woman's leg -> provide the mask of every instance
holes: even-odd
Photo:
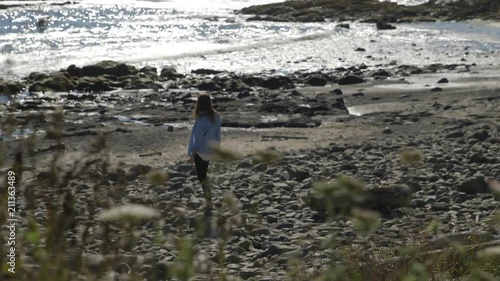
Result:
[[[198,179],[201,184],[203,191],[205,197],[207,210],[211,210],[212,206],[212,200],[211,191],[210,187],[208,183],[207,172],[209,164],[209,161],[206,161],[201,158],[198,154],[195,154],[194,158],[195,166],[197,170],[197,175]]]

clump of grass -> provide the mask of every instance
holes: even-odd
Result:
[[[255,153],[255,157],[256,163],[268,163],[273,162],[281,158],[283,156],[277,151],[272,149],[268,149],[266,150],[260,150]]]
[[[147,176],[147,177],[150,182],[157,185],[162,185],[166,184],[170,177],[168,173],[156,170],[149,172]]]
[[[241,154],[221,147],[217,145],[211,145],[211,148],[213,152],[213,160],[217,162],[232,162],[237,161],[242,159],[243,157]]]
[[[311,192],[311,198],[315,201],[309,204],[318,204],[323,205],[329,218],[334,219],[339,216],[344,216],[349,214],[353,205],[357,203],[359,204],[365,200],[367,192],[365,184],[357,179],[342,175],[333,181],[327,182],[318,182],[314,183]]]
[[[415,148],[414,148],[408,147],[410,148],[404,148],[404,149],[400,151],[399,156],[402,163],[411,167],[414,167],[420,165],[424,158],[424,156],[423,152]]]
[[[355,228],[360,234],[367,235],[374,233],[378,229],[380,225],[380,217],[378,213],[373,211],[359,208],[352,208],[351,214]]]

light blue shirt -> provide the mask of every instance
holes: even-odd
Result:
[[[202,113],[195,121],[192,131],[189,144],[188,151],[188,156],[191,156],[194,150],[205,160],[208,161],[212,152],[210,146],[211,142],[212,143],[220,144],[221,138],[221,116],[218,114],[216,114],[214,120],[210,119],[207,115]]]

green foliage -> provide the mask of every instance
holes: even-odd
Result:
[[[438,233],[439,231],[439,222],[436,220],[432,220],[427,227],[426,230],[428,233],[433,235]]]
[[[242,155],[236,152],[226,149],[220,147],[212,144],[211,148],[213,152],[213,160],[217,162],[233,162],[242,159]]]
[[[155,170],[152,170],[147,176],[148,180],[152,183],[156,185],[164,185],[170,178],[169,174],[168,173]]]
[[[414,262],[410,268],[408,275],[403,278],[402,281],[425,281],[430,279],[429,274],[425,265],[421,263],[417,262]]]
[[[269,149],[267,150],[260,150],[255,153],[255,157],[256,163],[268,163],[273,162],[281,158],[283,156],[278,151]]]
[[[6,157],[7,153],[7,150],[4,143],[2,142],[0,142],[0,166],[2,166],[5,162]]]
[[[182,281],[187,281],[195,275],[195,269],[193,264],[193,260],[195,253],[193,248],[193,244],[191,240],[187,238],[181,238],[179,241],[179,252],[176,260],[173,265],[172,272],[172,276]]]
[[[361,181],[347,176],[340,176],[332,182],[318,182],[313,185],[312,192],[312,197],[326,206],[326,210],[329,218],[332,219],[338,216],[344,216],[349,214],[353,203],[360,203],[365,199],[366,193],[366,187]]]
[[[491,218],[489,218],[487,222],[490,226],[495,227],[498,225],[500,225],[500,211],[496,211],[492,214]]]
[[[400,153],[400,159],[402,163],[411,167],[412,167],[416,166],[420,164],[424,158],[424,154],[421,151],[414,148],[404,148]]]
[[[500,280],[491,274],[479,269],[473,269],[472,273],[463,280],[466,281],[497,281]]]
[[[367,235],[371,234],[377,230],[380,224],[379,214],[373,211],[357,208],[353,208],[351,214],[355,228],[360,234]]]

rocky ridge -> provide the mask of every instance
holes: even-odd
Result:
[[[500,20],[500,5],[498,1],[494,0],[467,0],[457,1],[446,4],[440,4],[435,1],[430,1],[421,5],[411,6],[398,5],[397,3],[387,1],[367,0],[337,0],[333,1],[329,0],[308,0],[306,1],[288,1],[263,5],[257,5],[244,8],[238,11],[238,13],[252,15],[248,20],[260,20],[290,22],[295,22],[356,21],[377,23],[378,29],[393,29],[384,22],[399,23],[410,22],[455,21],[461,21],[473,19],[493,20],[497,21]]]

